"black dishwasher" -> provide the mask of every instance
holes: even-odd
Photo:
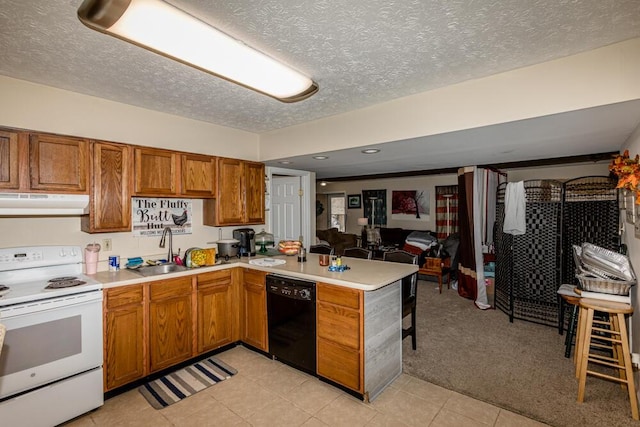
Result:
[[[273,358],[306,372],[316,376],[316,302],[315,283],[289,277],[274,275],[266,275],[269,351]]]

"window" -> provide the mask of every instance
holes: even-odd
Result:
[[[345,232],[346,218],[346,198],[343,194],[335,195],[329,195],[329,228],[337,228],[341,232]]]

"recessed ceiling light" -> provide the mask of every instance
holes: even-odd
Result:
[[[320,181],[320,186],[326,186],[327,184],[327,182],[323,182],[325,181],[321,182]]]
[[[292,163],[292,161],[282,160],[284,161],[278,161],[279,164],[288,165]]]
[[[362,153],[367,154],[373,154],[377,153],[381,151],[380,149],[364,149],[366,150],[361,150]]]
[[[318,156],[313,156],[313,159],[318,160],[325,160],[329,158],[328,156],[320,155],[316,155]]]

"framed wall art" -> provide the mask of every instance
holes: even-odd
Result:
[[[354,195],[348,195],[347,198],[348,202],[347,205],[348,209],[361,208],[361,196],[360,194],[356,194]]]
[[[430,199],[429,192],[425,190],[410,190],[404,191],[392,190],[392,219],[397,220],[417,220],[428,221],[430,212]]]

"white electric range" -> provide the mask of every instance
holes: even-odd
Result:
[[[0,358],[0,418],[3,424],[33,427],[57,425],[103,404],[102,284],[82,273],[82,249],[78,246],[37,246],[0,249],[0,322],[6,326],[7,330]]]

